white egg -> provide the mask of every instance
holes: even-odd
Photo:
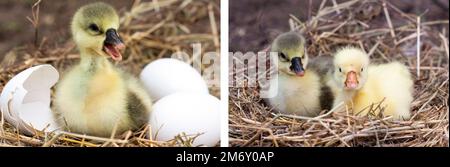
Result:
[[[194,92],[199,93],[208,94],[208,88],[205,81],[204,81],[199,72],[186,63],[176,59],[164,58],[152,62],[146,66],[140,74],[140,78],[144,85],[147,91],[150,95],[153,101],[157,101],[163,97],[176,92]]]
[[[153,110],[150,115],[150,122],[153,138],[159,141],[167,141],[175,138],[175,136],[183,133],[187,136],[193,137],[199,135],[194,141],[193,146],[214,146],[220,141],[220,104],[217,98],[208,94],[200,94],[185,92],[181,92],[179,93],[175,93],[164,97],[155,103],[153,107]]]
[[[0,109],[6,121],[17,127],[23,133],[32,135],[36,130],[40,131],[44,130],[48,132],[58,129],[53,117],[50,107],[50,97],[51,87],[58,81],[59,75],[56,69],[50,65],[38,65],[25,70],[13,77],[5,86],[0,96]]]

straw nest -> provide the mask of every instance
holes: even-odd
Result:
[[[303,31],[308,41],[308,51],[310,56],[330,56],[337,48],[347,45],[357,46],[365,49],[370,54],[372,63],[383,63],[395,60],[400,61],[407,65],[414,77],[414,100],[411,107],[412,119],[403,121],[394,121],[387,117],[371,114],[360,116],[349,115],[345,107],[335,108],[315,118],[309,118],[290,115],[281,115],[271,112],[271,108],[263,103],[259,96],[259,87],[235,88],[230,88],[229,104],[230,146],[261,146],[265,147],[280,146],[348,146],[363,146],[394,147],[401,146],[416,147],[449,146],[448,117],[448,98],[449,94],[448,73],[449,54],[448,47],[448,20],[420,21],[419,16],[405,13],[386,1],[362,1],[354,0],[331,6],[326,6],[322,3],[316,15],[304,23],[292,16],[288,23],[292,29],[298,29]],[[372,107],[372,111],[383,110],[376,104]]]
[[[120,34],[127,46],[124,56],[124,60],[117,64],[125,70],[131,72],[137,76],[144,66],[153,60],[165,57],[170,57],[174,52],[182,51],[192,56],[192,43],[201,43],[202,49],[202,54],[209,51],[219,51],[219,2],[206,0],[196,1],[190,0],[186,1],[178,0],[160,0],[152,2],[141,2],[137,0],[129,10],[119,12],[121,24]],[[191,146],[196,137],[187,137],[180,135],[169,141],[156,141],[146,135],[150,128],[146,126],[135,132],[129,131],[119,137],[103,138],[66,132],[56,133],[40,134],[33,136],[25,136],[19,133],[17,129],[7,122],[0,115],[0,146],[86,146],[90,147],[107,146],[125,146],[129,147],[140,146]],[[58,46],[47,44],[45,36],[40,41],[36,40],[35,46],[20,46],[6,54],[0,66],[0,92],[9,80],[16,74],[32,66],[42,64],[51,64],[61,72],[73,65],[80,59],[75,45],[71,39],[65,39]],[[33,8],[33,17],[29,19],[34,23],[38,23],[39,2]],[[214,96],[219,97],[219,90],[216,86],[209,89]],[[192,58],[185,61],[191,64]]]

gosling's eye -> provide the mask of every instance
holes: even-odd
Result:
[[[280,52],[279,57],[280,55],[280,58],[284,61],[289,61],[286,55],[285,54]]]
[[[342,72],[342,70],[339,66],[339,72]]]
[[[361,68],[361,72],[365,71],[364,70],[364,68]]]
[[[90,24],[88,28],[93,31],[96,32],[100,32],[100,31],[99,27],[95,24]]]

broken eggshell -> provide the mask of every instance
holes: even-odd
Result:
[[[56,69],[50,65],[39,65],[27,69],[14,76],[6,85],[0,95],[0,109],[5,120],[12,124],[24,134],[33,135],[37,131],[51,132],[58,129],[53,117],[50,107],[50,99],[51,87],[59,80],[59,75]]]

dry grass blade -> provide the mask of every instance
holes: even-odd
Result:
[[[417,72],[417,77],[420,78],[420,59],[421,61],[420,56],[421,58],[420,54],[421,40],[420,35],[421,37],[421,28],[420,30],[421,25],[421,21],[420,17],[417,17],[417,38],[416,51],[417,53],[416,58],[417,58],[416,62]]]
[[[39,5],[41,1],[42,0],[38,0],[32,7],[32,15],[31,19],[29,16],[26,17],[32,24],[35,30],[34,43],[35,47],[39,46],[38,45],[38,36],[39,30],[38,32],[39,20]]]

